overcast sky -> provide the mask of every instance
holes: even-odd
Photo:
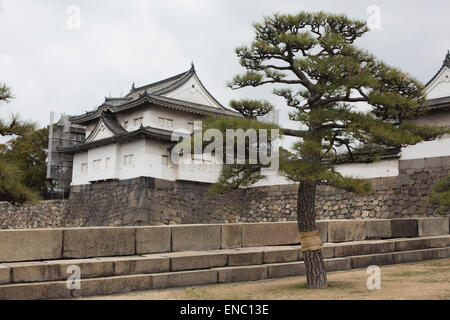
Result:
[[[222,104],[227,105],[230,99],[248,97],[254,98],[263,97],[281,105],[282,101],[271,97],[269,88],[234,91],[226,87],[226,82],[242,71],[234,51],[236,47],[250,42],[253,38],[252,22],[260,21],[263,16],[277,12],[286,13],[295,13],[302,10],[344,13],[354,18],[368,19],[367,7],[377,5],[381,11],[380,29],[371,31],[357,43],[389,64],[400,68],[426,83],[440,67],[446,52],[450,47],[450,24],[447,16],[450,11],[450,1],[439,0],[427,1],[326,1],[280,0],[276,1],[236,0],[167,0],[163,1],[125,0],[66,1],[62,0],[0,0],[0,82],[4,82],[11,87],[16,97],[10,104],[0,106],[1,117],[17,111],[25,119],[37,121],[41,125],[47,125],[50,111],[80,114],[101,104],[106,96],[117,96],[128,93],[134,80],[140,86],[189,70],[190,62],[194,61],[198,75],[206,87]],[[71,5],[79,6],[81,19],[79,29],[69,28],[73,15],[67,12]]]

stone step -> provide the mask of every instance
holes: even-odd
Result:
[[[235,248],[287,245],[298,245],[300,242],[297,222],[266,222],[262,223],[211,224],[160,226],[112,227],[100,227],[16,230],[0,230],[0,263],[68,259],[80,259],[115,256],[126,256],[174,252],[215,250]],[[379,239],[403,238],[424,236],[449,235],[449,217],[429,218],[346,220],[322,220],[315,222],[322,242],[346,242]]]
[[[38,282],[66,280],[73,272],[68,267],[75,266],[80,268],[81,277],[85,279],[138,274],[148,274],[195,270],[226,267],[284,263],[303,261],[303,256],[300,245],[283,246],[240,248],[220,250],[173,252],[169,253],[134,256],[103,257],[97,258],[38,261],[0,264],[0,284]],[[324,259],[337,258],[343,258],[353,256],[362,256],[359,260],[364,261],[364,256],[380,254],[450,246],[450,235],[417,238],[361,241],[342,243],[325,243],[323,250]],[[345,260],[334,260],[342,264],[335,267],[330,265],[330,270],[341,270],[349,263]],[[393,259],[393,255],[385,255],[383,259]],[[397,254],[398,259],[404,255]]]
[[[81,279],[81,289],[68,289],[66,281],[49,281],[29,283],[19,283],[0,285],[0,299],[62,299],[129,292],[156,289],[223,283],[253,281],[304,275],[306,270],[303,261],[272,263],[255,265],[218,267],[198,270],[163,272],[164,273],[141,274],[88,278]],[[345,257],[332,258],[324,260],[327,272],[340,271],[366,267],[370,265],[384,265],[444,258],[450,257],[450,246],[444,247],[364,255]]]

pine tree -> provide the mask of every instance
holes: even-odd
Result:
[[[20,205],[28,201],[37,201],[39,197],[37,192],[29,187],[24,182],[27,178],[32,179],[34,178],[33,173],[25,173],[24,168],[19,168],[17,165],[17,161],[12,159],[11,157],[5,157],[5,153],[15,153],[6,145],[0,145],[0,201],[6,201],[16,205]],[[0,120],[0,136],[7,136],[16,137],[13,141],[21,142],[25,136],[34,131],[35,125],[31,123],[19,121],[18,116],[13,116],[11,120],[7,122],[1,119]],[[0,87],[0,103],[3,102],[8,103],[13,97],[10,88],[3,84]],[[20,157],[26,157],[26,154],[21,154]],[[20,161],[25,159],[20,159]]]
[[[420,126],[403,121],[424,112],[421,102],[425,99],[423,85],[405,73],[380,61],[373,55],[353,44],[369,30],[364,21],[354,20],[342,15],[301,12],[297,14],[277,14],[264,18],[263,22],[254,24],[255,38],[250,45],[237,48],[236,52],[241,64],[246,70],[243,74],[235,76],[228,86],[233,89],[272,85],[274,94],[285,99],[286,105],[293,108],[289,119],[299,122],[298,130],[283,130],[284,134],[294,135],[299,138],[291,151],[280,148],[280,173],[298,183],[297,217],[306,270],[308,288],[327,288],[326,273],[315,221],[316,212],[315,203],[316,188],[319,184],[332,186],[360,194],[367,194],[371,188],[367,182],[343,176],[334,170],[332,165],[338,161],[375,161],[388,148],[397,148],[436,138],[444,134],[449,130],[427,125]],[[217,128],[223,131],[227,128],[271,128],[266,124],[261,124],[255,119],[271,110],[273,106],[265,101],[245,99],[231,102],[231,106],[244,116],[240,119],[209,119],[204,122],[204,129]],[[246,163],[225,165],[218,183],[212,187],[212,193],[225,192],[231,189],[250,185],[263,178],[260,172],[263,165]],[[371,108],[365,112],[359,110],[362,103]]]

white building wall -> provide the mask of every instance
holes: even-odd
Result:
[[[155,106],[150,109],[150,126],[158,128],[180,132],[186,132],[187,129],[190,133],[191,131],[190,125],[187,124],[196,121],[201,120],[201,116],[195,114],[178,111],[156,106]],[[168,119],[173,120],[173,128],[168,127],[164,125],[160,122],[160,118]]]
[[[103,146],[96,148],[90,149],[88,152],[88,181],[92,181],[112,179],[116,178],[117,160],[117,150],[118,146],[115,144],[111,144],[109,145]]]
[[[82,165],[85,164],[88,166],[88,152],[82,152],[74,154],[73,161],[72,180],[71,184],[74,185],[80,185],[89,184],[87,166],[85,172],[82,172]]]
[[[446,156],[450,156],[450,138],[443,138],[432,141],[422,142],[415,145],[409,146],[403,149],[401,153],[401,160],[419,159]]]
[[[177,166],[177,172],[176,179],[179,180],[194,181],[208,183],[214,183],[218,181],[221,171],[222,165],[218,164],[214,164],[208,163],[203,162],[202,164],[194,164],[196,163],[188,164],[181,164]]]
[[[132,141],[120,143],[119,148],[119,158],[117,163],[118,171],[116,177],[120,180],[130,179],[146,175],[145,168],[145,139],[141,139]]]
[[[128,121],[127,131],[134,131],[139,129],[140,125],[135,125],[135,119],[142,118],[142,124],[144,127],[148,126],[174,131],[186,132],[186,130],[191,131],[191,125],[188,124],[202,119],[202,116],[191,113],[187,113],[153,105],[136,111],[124,112],[117,114],[117,118],[121,126],[124,127],[124,123]],[[167,123],[161,122],[160,118],[172,120],[172,126],[167,126]]]
[[[118,121],[122,127],[124,127],[124,123],[128,121],[128,127],[125,129],[128,131],[134,131],[140,128],[140,124],[135,125],[134,120],[140,118],[144,119],[144,118],[144,113],[148,112],[149,108],[138,108],[137,110],[133,110],[124,112],[117,113],[116,116]],[[142,124],[143,126],[147,126],[150,124],[143,121]],[[148,122],[148,117],[145,117],[145,118]]]
[[[355,163],[339,164],[334,167],[336,171],[343,175],[358,178],[367,178],[386,177],[397,176],[399,172],[398,169],[398,159],[391,160],[382,160],[377,162],[371,163]]]
[[[170,155],[167,149],[170,146],[169,143],[163,142],[147,139],[145,142],[145,175],[148,176],[161,179],[173,181],[175,180],[176,166],[173,165],[170,160]]]

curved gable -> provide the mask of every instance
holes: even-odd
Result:
[[[188,81],[178,88],[163,95],[163,96],[176,99],[209,106],[221,109],[224,107],[218,103],[209,93],[203,85],[195,73]]]
[[[444,66],[434,79],[428,84],[425,91],[428,99],[433,99],[445,97],[450,96],[450,68]]]
[[[99,140],[108,138],[114,136],[114,133],[110,130],[106,124],[105,125],[104,119],[100,119],[94,129],[86,140],[85,142],[87,143]]]

